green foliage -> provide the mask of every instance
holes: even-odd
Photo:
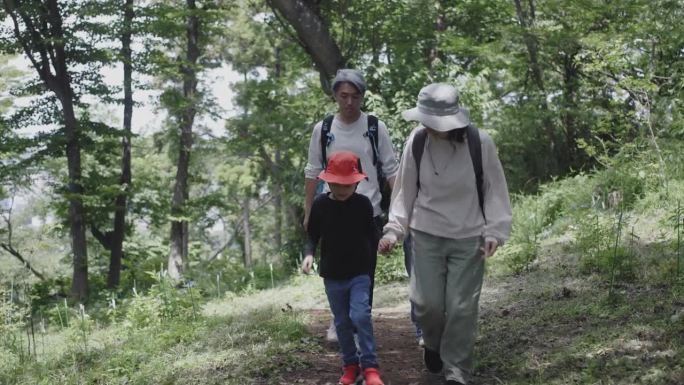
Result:
[[[150,288],[147,296],[157,300],[158,305],[151,307],[158,312],[152,316],[155,316],[162,321],[173,319],[187,319],[196,317],[199,298],[197,293],[193,291],[192,285],[181,289],[176,287],[176,282],[168,278],[166,271],[150,271],[146,273],[157,282]]]
[[[404,262],[404,255],[401,247],[396,247],[391,254],[386,256],[381,254],[378,257],[375,275],[375,284],[385,284],[398,281],[405,281],[408,277]]]
[[[607,280],[611,277],[611,272],[616,271],[615,279],[622,282],[628,282],[633,281],[638,277],[639,269],[641,265],[638,257],[633,251],[624,246],[619,246],[617,249],[609,248],[600,249],[593,254],[584,256],[580,260],[579,271],[584,274],[598,274]]]
[[[203,118],[218,120],[220,107],[207,97],[211,84],[201,83],[197,100],[184,100],[179,84],[183,79],[186,11],[180,1],[135,4],[134,40],[144,48],[134,53],[135,91],[161,91],[155,101],[170,113],[163,130],[150,135],[151,126],[132,138],[133,185],[120,186],[120,112],[104,103],[117,102],[119,86],[104,84],[99,68],[117,61],[121,25],[119,3],[100,0],[63,4],[65,36],[82,144],[83,182],[87,225],[110,231],[115,196],[128,190],[128,218],[121,284],[115,292],[104,289],[109,253],[88,237],[90,284],[95,292],[84,311],[62,302],[72,284],[63,259],[70,255],[63,120],[58,99],[47,92],[33,70],[26,80],[2,58],[0,110],[12,114],[0,120],[0,203],[4,220],[0,225],[0,242],[12,241],[49,278],[36,283],[23,266],[1,251],[0,281],[19,277],[31,282],[33,310],[64,335],[66,352],[41,363],[28,362],[24,338],[27,309],[24,303],[6,300],[0,305],[5,321],[0,332],[0,383],[153,382],[198,382],[217,371],[228,373],[216,382],[246,384],[261,373],[274,373],[281,365],[300,366],[296,358],[276,360],[294,349],[308,348],[300,314],[272,309],[225,320],[230,337],[217,337],[216,360],[205,358],[205,347],[179,346],[205,332],[207,320],[200,315],[204,298],[224,299],[281,286],[299,263],[302,240],[302,173],[312,124],[337,108],[323,92],[309,56],[265,4],[241,1],[204,2],[198,13],[203,24],[202,53],[196,71],[231,65],[240,79],[220,86],[235,91],[231,116],[221,133],[205,131]],[[403,121],[400,112],[414,105],[417,91],[428,82],[445,81],[456,84],[473,121],[495,139],[511,190],[534,195],[515,195],[513,236],[497,255],[513,274],[533,274],[544,261],[547,242],[569,241],[568,252],[579,258],[578,271],[605,282],[612,276],[621,284],[682,282],[680,222],[673,219],[673,199],[684,195],[684,162],[681,149],[684,130],[681,43],[684,39],[681,4],[666,0],[635,0],[618,7],[614,2],[536,1],[524,24],[511,1],[391,1],[357,0],[316,4],[349,65],[364,70],[368,84],[364,109],[386,121],[398,149],[415,123]],[[173,216],[189,222],[190,246],[186,276],[189,287],[178,288],[161,274],[168,256],[168,228],[175,158],[178,151],[176,127],[183,118],[178,112],[197,101],[197,121],[191,160],[188,205]],[[380,256],[376,274],[378,284],[406,279],[400,250],[388,257]],[[579,360],[581,377],[589,383],[623,365]],[[245,210],[249,212],[254,267],[244,268]],[[0,50],[15,53],[18,46],[9,29],[4,29]],[[24,206],[7,215],[6,199],[29,196]],[[616,233],[614,213],[625,212],[623,236]],[[111,325],[111,343],[100,334],[98,324]],[[541,77],[536,80],[531,56],[535,52]],[[176,361],[175,348],[191,357]],[[7,109],[24,95],[32,99]],[[29,185],[37,186],[33,194],[21,190]],[[247,345],[239,354],[229,349]],[[535,373],[543,383],[546,371]],[[417,14],[427,23],[414,23]],[[593,317],[602,311],[589,308]]]
[[[21,364],[19,357],[14,353],[8,349],[4,346],[0,345],[0,381],[4,382],[9,383],[10,379],[14,378]]]
[[[26,350],[26,342],[23,335],[26,327],[26,320],[29,315],[29,306],[19,302],[15,295],[17,294],[12,287],[9,291],[3,288],[0,291],[0,315],[1,319],[0,326],[0,354],[7,357],[8,362],[25,362],[32,353]],[[15,369],[11,367],[3,365],[8,370]]]

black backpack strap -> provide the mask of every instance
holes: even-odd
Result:
[[[334,115],[329,115],[324,118],[322,123],[320,141],[321,151],[322,167],[324,170],[327,166],[327,148],[330,144],[332,140],[331,133],[331,128]]]
[[[384,185],[386,181],[382,168],[383,164],[379,159],[378,132],[378,117],[371,115],[367,115],[367,135],[370,142],[373,154],[373,165],[375,166],[378,183],[379,188],[382,193]]]
[[[412,152],[416,165],[416,181],[418,189],[420,189],[420,166],[425,145],[427,134],[427,130],[421,126],[414,135],[412,143]]]
[[[467,125],[467,138],[469,150],[475,174],[479,206],[486,221],[486,218],[484,211],[483,181],[483,175],[482,152],[479,130],[474,125]]]
[[[377,166],[379,157],[378,136],[378,117],[371,115],[367,115],[367,135],[371,143],[372,150],[373,154],[373,165]]]

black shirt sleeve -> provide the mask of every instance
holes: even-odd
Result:
[[[321,209],[320,211],[321,201],[322,201],[320,195],[314,200],[310,213],[309,220],[307,228],[307,238],[304,249],[305,255],[314,255],[321,236]]]

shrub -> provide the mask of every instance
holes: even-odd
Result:
[[[12,383],[11,379],[15,377],[17,369],[20,367],[20,358],[14,353],[8,349],[0,345],[0,383]]]
[[[406,280],[408,276],[406,272],[404,261],[404,254],[401,245],[398,245],[391,254],[387,256],[383,255],[379,255],[378,257],[375,275],[375,280],[376,284],[382,284],[399,281]]]
[[[595,255],[585,256],[580,260],[580,272],[587,274],[596,273],[605,278],[609,278],[614,268],[615,279],[619,281],[633,281],[638,277],[637,273],[639,269],[639,261],[636,253],[622,246],[618,246],[616,249],[610,248],[604,248],[598,251]]]

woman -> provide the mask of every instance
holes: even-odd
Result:
[[[459,106],[458,91],[450,84],[436,83],[424,87],[419,93],[416,107],[403,112],[403,118],[421,123],[409,136],[402,156],[393,194],[388,224],[384,228],[384,235],[379,244],[380,251],[389,252],[399,240],[410,233],[413,240],[414,263],[411,278],[411,299],[415,306],[417,321],[423,332],[425,366],[433,373],[444,373],[447,385],[466,384],[472,373],[479,298],[484,272],[484,260],[495,253],[509,236],[512,216],[506,182],[494,143],[489,135],[470,126],[467,110]],[[468,138],[468,132],[479,137]],[[475,150],[481,146],[481,155]],[[476,172],[479,163],[482,171]]]

